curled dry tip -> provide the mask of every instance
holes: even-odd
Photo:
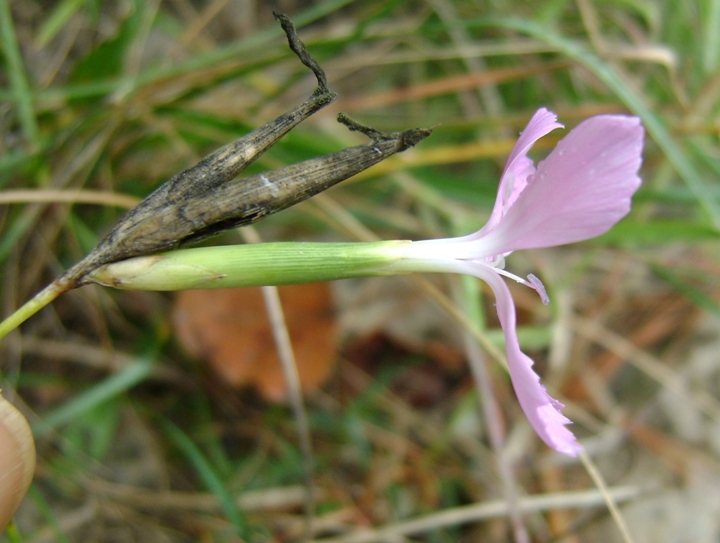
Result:
[[[419,128],[398,132],[387,133],[362,124],[350,118],[347,114],[340,112],[337,117],[338,122],[344,125],[351,131],[357,131],[362,133],[374,141],[385,140],[399,140],[399,146],[396,152],[401,152],[415,145],[430,135],[433,129]]]
[[[351,131],[357,131],[362,133],[373,140],[378,140],[383,138],[387,138],[389,134],[380,131],[371,127],[362,124],[350,118],[347,114],[340,112],[337,117],[337,121],[347,127]]]
[[[283,13],[273,10],[272,13],[274,18],[279,22],[280,22],[283,27],[283,29],[286,25],[294,29],[294,26],[287,15]]]
[[[35,470],[35,448],[31,430],[27,420],[17,409],[0,394],[0,533],[8,525],[28,490]]]
[[[328,91],[327,78],[324,71],[308,52],[304,43],[299,39],[295,26],[285,14],[273,10],[273,16],[280,24],[287,37],[290,48],[296,54],[303,64],[309,68],[314,74],[318,82],[318,87],[313,96],[328,95],[331,102],[335,98],[335,94]]]

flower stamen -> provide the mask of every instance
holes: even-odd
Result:
[[[499,274],[509,278],[536,291],[540,297],[543,305],[548,305],[550,300],[546,290],[542,282],[534,274],[529,274],[527,280],[516,275],[501,268],[492,268]]]

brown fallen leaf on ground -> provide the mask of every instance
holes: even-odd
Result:
[[[283,401],[287,396],[286,382],[278,357],[260,288],[237,289],[193,290],[180,292],[176,297],[172,318],[174,329],[179,342],[191,355],[209,362],[224,379],[234,386],[254,386],[269,401]],[[304,391],[312,391],[322,385],[329,376],[336,358],[336,327],[330,290],[327,283],[279,286],[280,295],[297,363],[301,384]]]

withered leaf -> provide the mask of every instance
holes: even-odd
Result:
[[[172,314],[172,322],[178,341],[189,354],[208,362],[223,379],[233,386],[253,386],[269,401],[284,401],[287,395],[286,380],[280,363],[264,301],[259,288],[242,288],[238,289],[190,290],[177,293]],[[315,390],[325,382],[333,369],[337,351],[336,325],[330,288],[327,283],[311,283],[300,285],[289,285],[278,287],[284,310],[284,318],[293,346],[301,386],[305,392]]]

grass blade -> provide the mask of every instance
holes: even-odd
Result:
[[[26,139],[34,146],[38,145],[39,133],[34,111],[32,93],[24,69],[22,57],[20,53],[8,0],[0,0],[0,41],[6,61],[6,67],[12,90],[12,94],[17,106],[19,120]]]
[[[228,519],[237,529],[240,536],[244,538],[248,537],[248,527],[230,492],[223,482],[223,478],[214,468],[202,452],[180,428],[166,420],[161,420],[162,426],[168,436],[194,467],[204,484],[218,499],[222,508]]]
[[[46,415],[40,420],[33,424],[33,430],[36,437],[40,437],[49,431],[76,418],[124,392],[146,379],[151,372],[154,362],[153,357],[142,357],[121,371],[112,375],[96,386],[81,394],[54,411]]]

